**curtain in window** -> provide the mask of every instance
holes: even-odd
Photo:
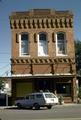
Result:
[[[28,34],[22,34],[21,37],[21,55],[28,55],[29,54],[28,47]]]
[[[38,55],[40,56],[44,56],[48,54],[47,41],[47,37],[45,33],[40,33],[42,34],[39,34],[38,47]]]
[[[66,54],[66,43],[65,34],[63,33],[57,33],[57,54]]]

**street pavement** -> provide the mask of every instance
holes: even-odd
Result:
[[[81,104],[73,103],[65,103],[61,105],[56,105],[52,107],[61,107],[66,106],[64,107],[70,106],[74,106],[81,105]],[[11,106],[0,106],[0,109],[5,109],[9,108],[13,108],[17,107],[13,105]]]
[[[1,118],[0,120],[81,120],[81,104],[77,104],[71,103],[70,104],[56,105],[52,107],[54,108],[50,109],[51,110],[45,108],[44,110],[44,108],[39,110],[27,110],[29,109],[25,110],[21,109],[21,110],[18,109],[14,106],[4,106],[0,107],[0,118]]]
[[[28,119],[31,120],[81,120],[81,118],[63,118],[62,119],[58,118],[60,119],[56,118],[57,119],[54,118],[52,119]],[[11,120],[22,120],[20,119],[16,119],[12,118]],[[24,120],[29,120],[27,119],[21,119]],[[2,119],[0,118],[0,120],[4,120]]]

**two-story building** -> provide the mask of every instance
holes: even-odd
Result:
[[[73,13],[70,11],[57,11],[50,9],[35,9],[31,10],[22,12],[13,12],[10,16],[10,23],[12,35],[12,51],[11,62],[12,82],[12,97],[13,101],[24,96],[28,93],[37,91],[42,90],[48,90],[53,92],[56,91],[58,96],[60,94],[64,95],[65,102],[69,102],[76,101],[77,93],[76,77],[75,56],[74,41],[73,30]]]

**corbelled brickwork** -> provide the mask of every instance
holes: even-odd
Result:
[[[69,11],[56,11],[49,9],[35,9],[27,12],[14,12],[10,17],[10,23],[12,31],[12,60],[11,58],[12,67],[12,71],[16,73],[17,72],[18,74],[18,71],[13,69],[15,68],[13,66],[14,64],[16,67],[16,64],[20,66],[20,69],[24,67],[22,67],[25,63],[25,65],[30,64],[28,65],[32,64],[32,65],[36,64],[36,66],[40,64],[52,64],[57,65],[58,63],[59,67],[57,68],[61,68],[60,67],[61,62],[63,65],[67,66],[68,70],[68,72],[71,71],[72,71],[73,74],[75,74],[75,67],[72,66],[75,66],[75,57],[74,53],[75,53],[74,49],[73,32],[73,14]],[[58,31],[62,31],[66,33],[67,46],[67,50],[68,56],[64,57],[65,58],[59,57],[57,59],[55,46],[56,44],[55,35]],[[38,58],[37,51],[37,34],[41,31],[43,31],[48,33],[48,53],[49,57],[45,58]],[[20,58],[19,55],[19,42],[18,35],[23,32],[25,32],[29,33],[30,37],[30,58]],[[66,71],[62,71],[66,73]],[[34,67],[33,70],[34,72]],[[55,67],[54,70],[55,72]],[[23,69],[22,71],[24,71]],[[70,70],[71,69],[73,70]]]
[[[12,17],[11,15],[10,20],[11,29],[30,29],[35,28],[33,29],[40,28],[72,28],[73,26],[73,14],[71,12],[67,11],[63,12],[65,11],[55,11],[51,10],[47,9],[49,10],[32,10],[28,12],[18,12],[12,13]]]

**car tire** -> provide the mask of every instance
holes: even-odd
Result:
[[[46,107],[49,109],[51,109],[53,107],[50,105]]]
[[[17,106],[19,109],[22,108],[21,104],[19,103],[17,103]]]
[[[39,110],[40,109],[40,105],[37,103],[36,102],[33,106],[35,110]]]

